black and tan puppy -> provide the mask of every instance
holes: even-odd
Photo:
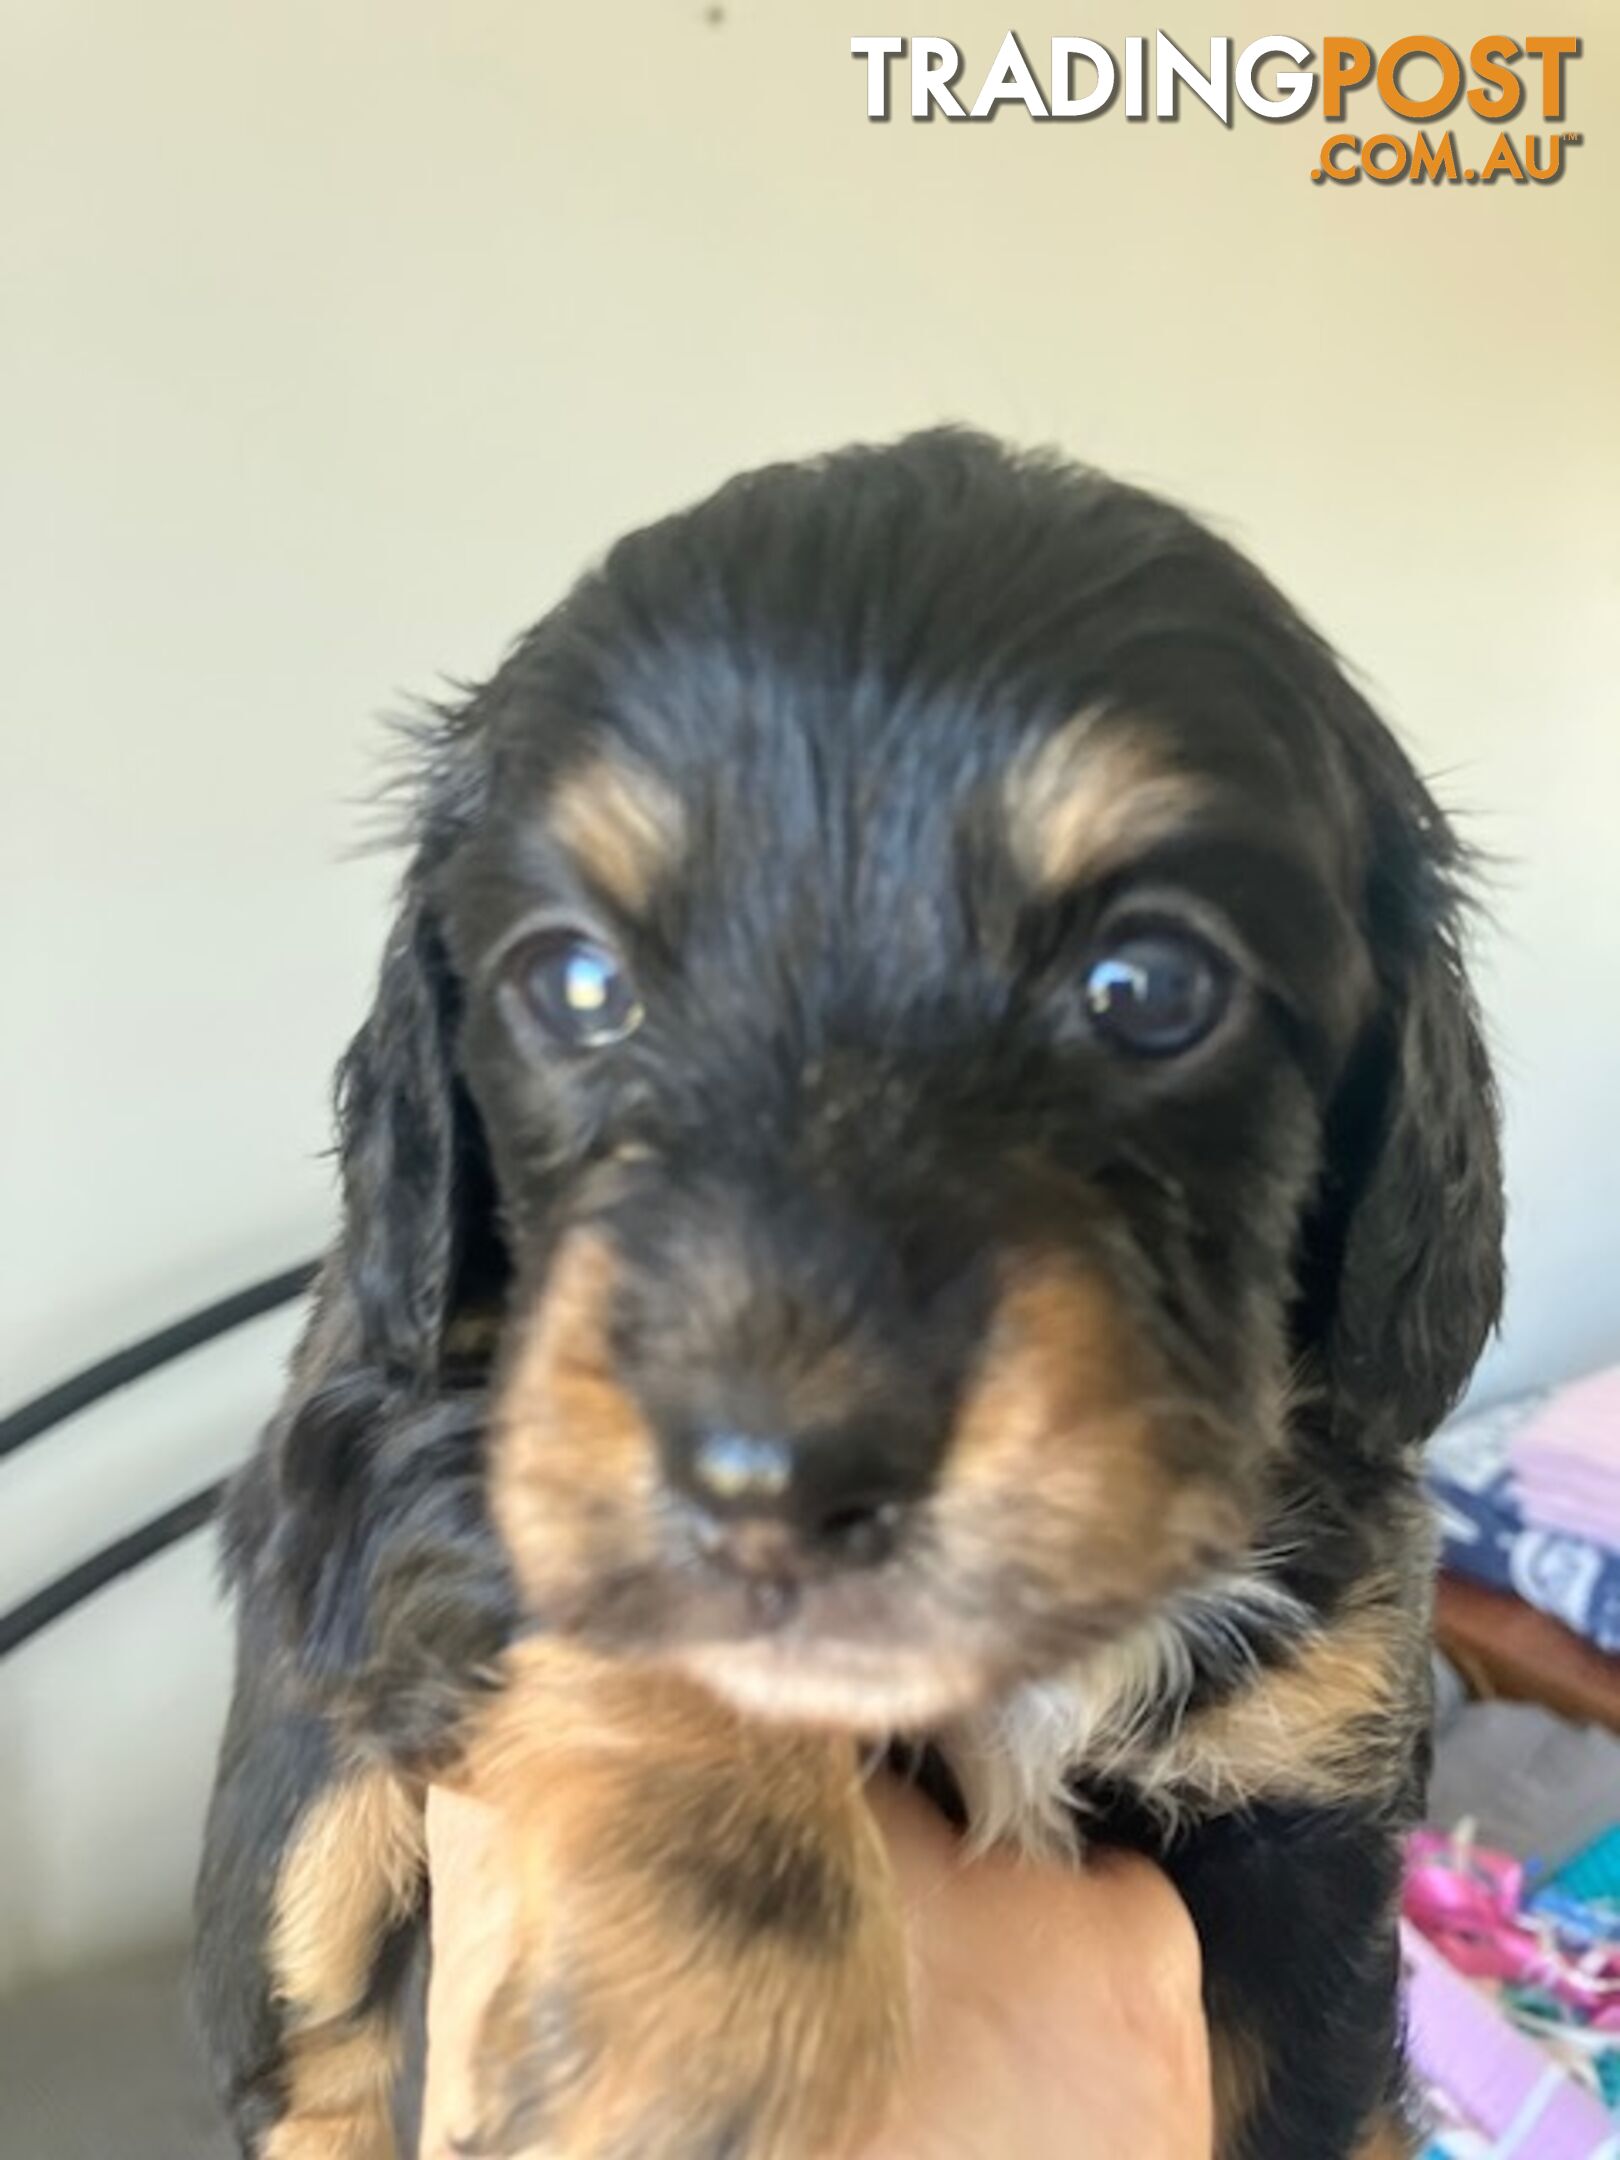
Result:
[[[1404,757],[1319,641],[1250,565],[1171,506],[1087,471],[949,431],[756,474],[621,544],[422,745],[414,850],[376,1001],[340,1076],[344,1216],[284,1408],[228,1508],[240,1669],[202,1873],[200,1987],[242,2146],[263,2160],[382,2160],[400,2041],[400,1979],[424,1913],[419,1801],[430,1775],[481,1784],[522,1827],[523,1951],[491,2014],[466,2150],[640,2160],[822,2160],[881,2108],[906,2025],[893,1896],[861,1797],[857,1752],[896,1742],[979,1835],[1047,1849],[1112,1837],[1160,1854],[1199,1924],[1217,2057],[1221,2160],[1328,2160],[1406,2152],[1396,2010],[1396,1846],[1423,1784],[1429,1561],[1416,1450],[1460,1390],[1498,1309],[1501,1201],[1492,1089],[1457,951],[1458,844]]]

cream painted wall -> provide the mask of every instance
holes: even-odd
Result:
[[[982,69],[1011,20],[1029,37],[1167,29],[1183,42],[1343,27],[1319,5],[859,6],[730,0],[717,27],[700,0],[563,7],[540,0],[0,0],[0,183],[6,720],[1,741],[0,1402],[320,1239],[326,1219],[325,1075],[365,993],[389,868],[348,858],[377,741],[369,716],[448,672],[479,672],[607,538],[756,460],[953,416],[1066,447],[1185,496],[1258,554],[1355,660],[1499,869],[1482,971],[1509,1096],[1514,1215],[1511,1324],[1482,1384],[1495,1391],[1620,1355],[1620,1015],[1613,994],[1620,903],[1617,546],[1616,64],[1597,35],[1571,75],[1572,170],[1551,189],[1313,188],[1320,120],[1061,125],[869,125],[850,35],[902,29],[953,35]],[[99,1603],[0,1675],[0,1978],[150,1933],[179,1912],[224,1666],[199,1555],[183,1555]],[[0,1474],[0,1600],[241,1448],[273,1386],[282,1337],[266,1328]],[[1379,45],[1416,27],[1467,43],[1497,18],[1453,0],[1361,0],[1353,28]]]

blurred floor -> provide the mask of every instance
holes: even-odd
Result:
[[[0,2160],[233,2160],[232,2147],[207,2092],[199,2051],[188,2025],[183,1989],[184,1951],[150,1954],[0,2000]]]
[[[185,1949],[177,1946],[11,1995],[0,1995],[0,2160],[236,2160],[235,2150],[210,2097],[199,2044],[191,2028],[185,1994]],[[418,2140],[426,1960],[418,1957],[406,1972],[400,2013],[405,2058],[394,2112],[399,2152],[415,2153]]]

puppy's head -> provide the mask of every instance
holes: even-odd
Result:
[[[672,1659],[745,1706],[872,1729],[921,1724],[1082,1655],[1242,1558],[1301,1475],[1356,1484],[1428,1432],[1465,1380],[1498,1303],[1500,1200],[1490,1086],[1454,944],[1454,840],[1406,761],[1317,640],[1250,566],[1172,507],[1092,474],[950,433],[743,478],[697,509],[625,540],[447,727],[380,1000],[347,1068],[347,1267],[373,1356],[432,1386],[465,1328],[470,1283],[501,1304],[489,1457],[496,1516],[535,1619],[629,1656]]]

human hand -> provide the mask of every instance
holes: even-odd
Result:
[[[966,1861],[955,1834],[917,1794],[886,1782],[874,1787],[873,1804],[899,1880],[914,1974],[915,2051],[888,2124],[857,2160],[1120,2160],[1209,2160],[1213,2139],[1208,2037],[1200,1996],[1200,1955],[1190,1916],[1165,1876],[1145,1860],[1118,1853],[1095,1856],[1083,1870],[1027,1863],[997,1853]]]

